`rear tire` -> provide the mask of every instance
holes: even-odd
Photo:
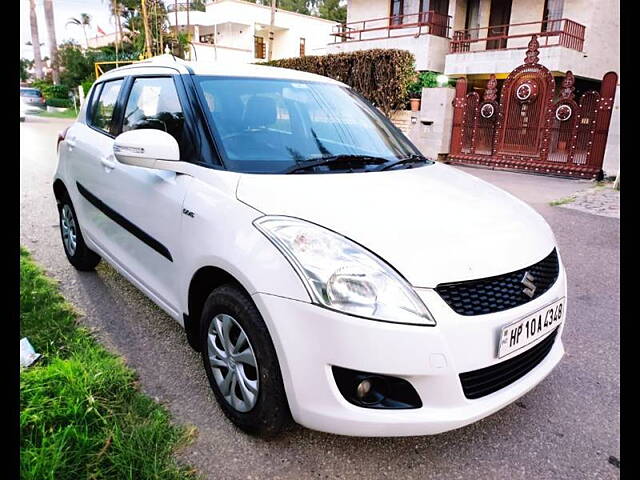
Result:
[[[76,214],[74,207],[68,195],[65,195],[58,204],[61,237],[65,253],[69,261],[77,270],[84,271],[93,271],[102,258],[96,253],[88,248],[84,240]]]
[[[232,284],[227,284],[214,289],[205,302],[200,324],[201,353],[204,367],[212,389],[223,412],[237,427],[247,433],[266,438],[274,437],[292,422],[276,353],[266,325],[251,298],[240,288]]]

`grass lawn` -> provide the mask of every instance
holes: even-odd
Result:
[[[78,325],[76,313],[58,292],[55,282],[44,275],[22,247],[20,253],[20,338],[27,337],[37,352],[43,355],[37,362],[20,373],[20,427],[21,431],[20,460],[21,479],[45,480],[84,479],[195,479],[197,474],[191,469],[177,463],[173,456],[174,450],[190,442],[196,430],[174,426],[164,408],[137,390],[135,373],[125,365],[122,359],[106,351],[85,328]]]
[[[558,206],[574,202],[576,197],[570,196],[557,200],[556,200],[549,202],[549,205],[554,206]]]

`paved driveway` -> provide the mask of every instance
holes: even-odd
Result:
[[[570,280],[568,317],[564,337],[567,355],[555,371],[539,386],[512,405],[473,425],[437,436],[388,439],[339,437],[296,427],[276,441],[266,442],[243,435],[224,418],[210,391],[197,354],[189,348],[181,328],[110,267],[101,263],[96,273],[77,273],[66,261],[59,237],[55,203],[50,183],[55,167],[55,136],[67,123],[56,120],[29,117],[21,127],[21,241],[50,274],[61,282],[63,293],[86,315],[84,320],[110,348],[124,356],[129,364],[139,372],[141,388],[167,406],[178,422],[197,426],[199,433],[197,440],[179,454],[210,479],[396,478],[409,479],[512,479],[619,478],[619,469],[609,461],[611,455],[619,459],[619,220],[551,206],[547,203],[587,187],[586,182],[464,168],[469,172],[510,191],[531,204],[548,220],[556,235]]]

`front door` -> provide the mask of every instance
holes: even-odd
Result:
[[[126,165],[116,161],[113,169],[103,172],[108,179],[100,193],[105,204],[126,218],[126,224],[121,225],[117,235],[111,238],[111,249],[117,257],[118,263],[148,289],[175,314],[179,313],[180,291],[176,282],[179,277],[179,266],[184,262],[181,250],[181,227],[184,216],[182,212],[184,199],[192,179],[190,176],[173,172]],[[167,132],[176,138],[180,147],[181,160],[193,158],[194,144],[185,126],[185,118],[177,89],[183,81],[178,75],[163,76],[142,76],[132,78],[123,95],[122,114],[118,120],[117,132],[139,129],[157,129]]]
[[[487,38],[494,38],[487,41],[487,50],[498,49],[503,49],[507,47],[507,40],[506,36],[508,35],[511,12],[512,0],[491,0],[489,25]]]

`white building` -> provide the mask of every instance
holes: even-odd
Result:
[[[558,85],[570,69],[574,73],[576,91],[598,90],[604,74],[610,71],[620,73],[620,0],[347,0],[347,23],[334,28],[334,38],[326,49],[327,54],[379,48],[405,49],[414,54],[417,70],[444,73],[453,79],[465,78],[470,90],[482,93],[491,75],[495,76],[500,86],[513,69],[522,64],[528,43],[535,33],[539,43],[539,62],[548,69]],[[424,89],[420,118],[404,119],[404,127],[417,145],[434,158],[448,153],[452,118],[453,89]],[[618,75],[617,88],[605,154],[603,170],[609,175],[617,174],[619,166],[620,79]]]
[[[259,62],[268,58],[268,43],[271,13],[270,7],[239,0],[215,0],[207,3],[205,12],[195,11],[189,12],[189,31],[192,35],[192,59],[200,61],[237,61],[247,63]],[[326,53],[326,45],[332,41],[332,33],[336,22],[284,10],[276,9],[273,29],[274,37],[272,59],[277,59]],[[187,31],[187,12],[180,10],[177,14],[177,21],[180,31]],[[176,23],[176,12],[168,12],[168,19],[173,29]]]
[[[116,42],[116,32],[102,35],[97,35],[93,37],[88,37],[87,39],[89,48],[98,48],[110,45]]]
[[[395,48],[408,50],[415,55],[417,70],[441,72],[451,76],[485,76],[492,73],[503,78],[522,62],[522,55],[532,34],[538,34],[540,43],[540,61],[552,71],[561,74],[571,69],[578,78],[598,80],[609,70],[619,72],[620,34],[620,15],[619,0],[348,0],[347,24],[334,30],[334,37],[327,49],[327,54],[377,48]]]

